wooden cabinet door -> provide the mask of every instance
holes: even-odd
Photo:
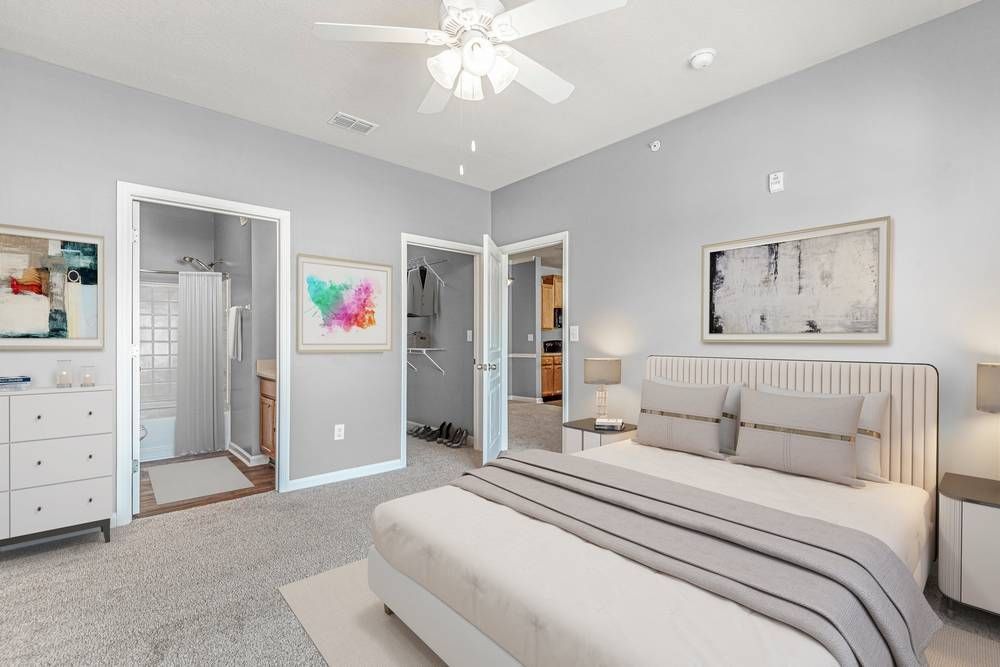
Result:
[[[553,368],[553,394],[562,394],[562,364],[561,357],[555,361]]]
[[[551,357],[543,357],[541,367],[541,390],[542,396],[549,396],[553,394],[555,385],[554,372],[554,365]]]
[[[563,285],[562,276],[554,276],[553,285],[553,304],[555,308],[563,308]]]
[[[555,327],[554,308],[554,289],[552,284],[541,284],[541,330],[550,330]]]
[[[261,451],[271,457],[276,459],[275,434],[276,421],[275,418],[275,401],[265,396],[260,396],[260,447]]]

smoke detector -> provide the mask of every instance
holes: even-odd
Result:
[[[701,70],[710,67],[714,62],[717,53],[715,49],[709,48],[704,48],[695,51],[690,55],[688,61],[691,67],[696,70]]]

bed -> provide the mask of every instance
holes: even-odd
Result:
[[[811,636],[688,583],[654,571],[557,528],[450,485],[386,503],[375,509],[374,544],[369,555],[369,580],[372,590],[448,664],[532,665],[683,664],[837,664],[831,654]],[[812,517],[872,535],[893,550],[922,589],[933,557],[937,458],[937,373],[927,365],[655,356],[648,358],[645,375],[699,384],[739,383],[827,393],[891,392],[890,429],[882,438],[883,474],[890,484],[868,484],[859,489],[622,441],[576,455],[796,514]]]

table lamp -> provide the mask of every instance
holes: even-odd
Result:
[[[621,380],[621,358],[584,358],[584,384],[600,385],[597,391],[596,399],[598,418],[607,418],[607,385],[620,384]]]
[[[989,413],[1000,413],[1000,363],[978,363],[977,368],[977,381],[976,404],[977,410]]]

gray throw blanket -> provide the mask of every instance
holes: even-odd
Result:
[[[807,633],[826,648],[841,665],[925,665],[924,650],[941,623],[924,598],[904,563],[883,542],[864,532],[762,506],[597,461],[535,450],[509,453],[484,468],[468,471],[453,485],[560,528],[587,541],[667,575],[677,578]]]

